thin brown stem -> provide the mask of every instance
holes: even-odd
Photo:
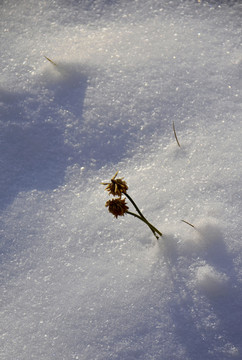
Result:
[[[175,138],[179,147],[180,147],[180,144],[178,140],[175,128],[174,120],[173,122],[173,130]]]
[[[145,219],[142,217],[132,212],[128,211],[126,213],[131,215],[139,219],[148,225],[156,238],[156,239],[160,238],[156,235],[156,233],[160,235],[158,236],[162,236],[162,233],[158,230],[151,224]]]
[[[137,212],[138,212],[140,216],[144,221],[149,226],[155,237],[156,237],[155,230],[149,225],[151,225],[141,212],[136,204],[132,198],[126,193],[125,194],[127,198],[128,198],[135,208]]]
[[[146,220],[144,216],[143,215],[134,201],[126,192],[125,195],[130,201],[133,205],[141,217]]]
[[[184,220],[180,220],[183,222],[189,225],[194,228],[196,227],[192,224]]]
[[[49,62],[56,66],[57,66],[57,64],[49,58],[45,56],[44,56]]]

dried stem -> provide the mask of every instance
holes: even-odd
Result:
[[[142,218],[144,222],[146,222],[149,227],[149,222],[147,220],[143,215],[136,204],[130,196],[127,193],[125,194],[127,198],[128,198],[135,208],[138,213],[139,213],[140,217],[141,218]],[[150,227],[150,228],[156,238],[156,236],[155,231]]]
[[[125,195],[130,201],[133,205],[141,217],[146,220],[142,213],[141,212],[136,204],[130,196],[126,193],[125,194]]]
[[[156,231],[161,237],[162,235],[163,234],[159,231],[151,224],[149,222],[144,216],[141,212],[136,204],[130,196],[126,193],[125,194],[125,195],[130,201],[132,203],[136,210],[139,214],[140,216],[137,215],[133,213],[129,212],[127,213],[131,213],[130,214],[139,218],[147,224],[150,228],[156,238],[158,238],[156,234]]]
[[[183,222],[189,225],[194,228],[195,228],[195,226],[188,222],[184,220],[180,220]]]
[[[179,147],[181,147],[176,134],[174,120],[173,123],[173,130],[175,138]]]
[[[47,57],[45,56],[44,56],[49,62],[56,66],[58,65],[53,61]]]
[[[151,224],[145,219],[142,217],[132,212],[128,211],[126,211],[126,213],[131,215],[139,219],[148,225],[156,238],[157,240],[159,237],[160,236],[162,236],[162,233],[158,230]],[[160,235],[158,236],[156,234],[156,233]]]

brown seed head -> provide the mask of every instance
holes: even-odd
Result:
[[[128,189],[127,183],[123,180],[123,178],[116,179],[118,172],[116,172],[116,173],[111,180],[111,182],[109,183],[103,183],[103,184],[108,186],[104,189],[110,192],[108,193],[114,196],[119,196],[120,198],[122,194],[125,194]]]
[[[127,199],[116,198],[118,199],[114,199],[107,201],[105,206],[108,207],[109,212],[113,214],[116,218],[119,216],[124,216],[124,215],[128,210],[129,209],[125,201]]]

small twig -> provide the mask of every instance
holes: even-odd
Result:
[[[195,226],[188,222],[184,220],[180,220],[183,222],[189,225],[194,228],[195,228]]]
[[[57,66],[57,64],[53,61],[47,57],[45,56],[44,56],[46,59],[54,65]]]
[[[176,134],[174,120],[173,123],[173,130],[175,138],[179,147],[181,147]]]

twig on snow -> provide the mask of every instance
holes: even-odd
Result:
[[[44,56],[47,60],[55,66],[57,66],[57,64],[53,61],[47,57],[45,56]]]
[[[175,138],[179,147],[181,147],[176,134],[175,125],[173,120],[173,130]]]
[[[192,224],[184,220],[180,220],[183,222],[189,225],[194,228],[196,227]]]

